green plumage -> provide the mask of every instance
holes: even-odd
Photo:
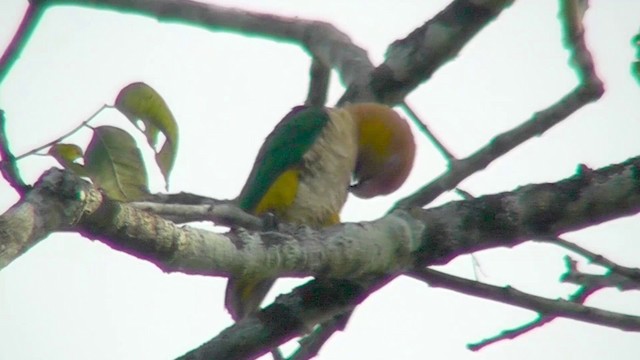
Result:
[[[248,212],[252,212],[277,178],[284,172],[293,167],[301,164],[304,155],[314,143],[330,119],[327,112],[324,108],[299,106],[292,109],[277,125],[272,132],[266,139],[258,154],[253,168],[238,198],[240,208]]]

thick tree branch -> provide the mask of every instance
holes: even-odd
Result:
[[[286,276],[317,274],[334,277],[357,278],[367,273],[389,273],[413,262],[429,265],[445,263],[459,255],[493,247],[513,246],[529,239],[580,229],[616,218],[640,212],[640,188],[637,175],[640,170],[640,156],[626,161],[553,183],[527,185],[514,191],[454,202],[435,208],[393,212],[377,221],[354,224],[345,224],[320,231],[283,225],[281,232],[256,233],[241,231],[223,235],[188,227],[180,228],[163,219],[127,205],[105,199],[84,181],[65,171],[50,170],[26,197],[0,217],[0,231],[11,236],[3,237],[3,244],[23,244],[19,248],[27,248],[50,232],[76,230],[93,238],[97,237],[113,247],[155,262],[166,271],[181,271],[191,273],[202,273],[258,271]],[[6,265],[23,251],[0,254],[0,264]],[[30,227],[16,233],[8,224],[17,220]],[[85,211],[79,219],[73,209]]]
[[[423,266],[444,263],[461,254],[498,246],[512,246],[532,238],[579,229],[640,211],[640,188],[637,175],[640,170],[640,156],[622,163],[580,174],[556,183],[529,185],[515,191],[450,203],[437,208],[395,212],[375,222],[341,225],[318,232],[304,227],[284,227],[282,232],[255,233],[240,231],[223,235],[188,227],[179,228],[172,223],[127,205],[107,200],[87,183],[68,172],[54,169],[47,173],[21,201],[0,217],[0,231],[3,241],[0,253],[0,265],[5,266],[35,243],[55,231],[78,231],[90,238],[96,238],[115,248],[154,263],[164,270],[224,276],[230,273],[258,273],[285,276],[312,275],[321,278],[342,278],[358,281],[341,304],[329,313],[297,313],[280,300],[274,306],[289,314],[293,320],[265,344],[274,347],[278,341],[299,335],[304,332],[298,323],[303,323],[305,329],[353,307],[356,303],[382,284],[376,274],[390,274],[383,278],[389,279],[416,265]],[[213,342],[223,341],[227,335],[245,333],[235,328],[231,328]],[[324,292],[315,289],[312,298],[325,296]],[[274,324],[260,322],[262,330]],[[294,296],[291,301],[297,304],[301,301]]]
[[[443,64],[456,57],[461,49],[485,26],[492,21],[506,8],[512,4],[514,0],[455,0],[437,15],[415,30],[405,38],[392,43],[387,50],[385,62],[374,70],[368,83],[363,85],[372,90],[376,100],[383,103],[394,104],[402,102],[405,97],[420,84],[430,78]],[[350,86],[340,102],[357,98],[356,94],[362,91],[363,84],[357,83]]]
[[[640,188],[637,175],[640,170],[640,157],[551,184],[528,185],[515,191],[456,202],[432,209],[413,209],[408,212],[398,212],[372,223],[346,224],[320,232],[304,228],[287,229],[285,233],[250,233],[242,231],[225,236],[187,227],[179,228],[171,223],[126,205],[106,200],[87,183],[64,171],[54,170],[47,174],[25,198],[0,217],[4,250],[0,255],[0,263],[5,265],[35,242],[55,230],[77,230],[91,238],[98,238],[111,246],[150,261],[167,271],[224,275],[231,272],[256,271],[273,275],[294,276],[312,274],[317,277],[351,278],[358,283],[343,282],[337,287],[350,289],[341,302],[326,313],[303,311],[299,313],[294,310],[305,299],[325,298],[324,285],[311,285],[313,297],[304,288],[301,293],[280,299],[270,311],[277,311],[279,327],[265,320],[262,313],[227,330],[211,342],[240,341],[232,334],[241,334],[245,342],[248,330],[256,336],[271,328],[269,343],[252,337],[252,341],[271,347],[282,341],[301,334],[318,321],[323,321],[352,307],[382,282],[375,277],[367,279],[366,274],[388,273],[386,280],[415,265],[422,266],[445,262],[460,254],[497,246],[512,246],[534,237],[574,230],[640,211]],[[16,237],[22,246],[20,251],[6,251],[15,248]],[[289,314],[290,322],[283,321],[281,312]],[[29,228],[17,228],[14,224],[31,224]],[[257,321],[260,330],[253,329]]]
[[[367,294],[362,290],[375,284],[373,280],[366,280],[355,282],[340,280],[313,280],[288,294],[279,296],[275,303],[224,330],[220,334],[196,349],[178,358],[182,360],[209,359],[251,359],[266,353],[272,348],[296,337],[308,333],[314,325],[331,319],[335,316],[343,313],[365,299]],[[376,286],[382,286],[394,277],[383,276],[375,281]]]
[[[435,208],[427,209],[413,209],[409,211],[417,220],[423,221],[426,226],[424,238],[430,240],[423,243],[426,247],[420,251],[426,265],[443,264],[460,255],[492,247],[513,246],[529,239],[572,231],[594,225],[620,217],[631,215],[640,211],[640,188],[637,175],[640,170],[640,157],[634,157],[620,164],[611,165],[585,174],[579,173],[570,178],[554,183],[525,185],[512,192],[484,196],[469,200],[454,202]]]
[[[563,99],[514,130],[501,135],[469,158],[455,161],[450,171],[401,203],[398,210],[377,221],[358,224],[345,224],[319,232],[303,227],[282,226],[277,232],[249,232],[242,230],[223,235],[186,227],[181,228],[168,221],[131,206],[107,200],[92,186],[67,172],[52,170],[17,204],[0,217],[0,269],[50,233],[57,231],[75,231],[104,242],[114,248],[152,262],[164,270],[223,276],[254,272],[284,276],[313,275],[320,278],[277,300],[273,305],[233,326],[183,358],[242,358],[254,356],[289,339],[306,333],[314,326],[348,310],[388,280],[413,267],[444,263],[461,254],[498,246],[512,246],[534,237],[574,230],[640,211],[639,158],[551,184],[528,185],[512,192],[470,199],[427,210],[420,207],[529,138],[542,133],[602,94],[602,84],[595,74],[591,57],[584,45],[582,19],[585,9],[580,2],[564,1],[565,35],[581,84]],[[330,24],[234,10],[190,1],[146,0],[31,0],[36,5],[74,4],[151,15],[161,20],[187,22],[215,30],[237,31],[301,44],[309,50],[322,73],[316,80],[328,79],[329,68],[335,68],[348,88],[340,102],[370,100],[393,104],[401,102],[405,95],[431,76],[437,68],[456,55],[465,43],[513,1],[458,0],[406,38],[390,45],[385,63],[374,69],[365,52]],[[552,318],[558,315],[636,330],[638,319],[587,308],[575,308],[567,302],[526,298],[528,305]],[[206,215],[224,220],[233,209],[184,207],[169,209],[154,205],[154,210],[203,220]],[[321,93],[310,92],[309,101],[325,103]],[[8,68],[4,55],[0,62],[0,83]],[[20,48],[27,37],[21,36],[14,47]],[[243,225],[253,227],[255,218]]]
[[[62,178],[47,181],[46,175],[34,185],[34,189],[30,191],[16,204],[0,216],[0,269],[4,268],[16,258],[53,232],[69,230],[79,219],[87,202],[86,197],[90,188],[87,183],[76,186],[68,186],[69,182]],[[78,179],[73,175],[67,174],[72,179]]]
[[[178,271],[189,273],[225,276],[231,273],[238,274],[255,273],[294,276],[305,276],[313,274],[339,278],[357,278],[369,273],[387,273],[410,262],[409,252],[418,245],[409,243],[418,238],[419,229],[410,229],[411,222],[407,222],[400,213],[375,222],[343,225],[319,231],[281,224],[281,232],[254,233],[241,230],[224,235],[187,226],[179,227],[164,219],[128,205],[106,199],[86,182],[69,172],[52,169],[45,174],[28,196],[0,217],[0,233],[8,233],[3,238],[3,245],[20,244],[20,248],[26,248],[44,237],[33,235],[65,230],[77,231],[88,237],[97,239],[116,249],[152,262],[165,271]],[[0,264],[5,266],[23,251],[0,253]],[[10,225],[17,220],[31,227],[14,234]],[[79,219],[75,212],[66,215],[59,210],[65,207],[84,211]],[[52,226],[44,227],[40,224],[48,220],[48,211],[55,211],[50,216],[57,221]],[[25,215],[24,207],[32,210]]]

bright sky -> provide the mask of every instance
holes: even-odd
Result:
[[[112,104],[119,89],[133,81],[145,81],[162,94],[179,122],[182,138],[170,190],[191,192],[218,198],[231,198],[238,194],[262,140],[289,108],[303,101],[307,91],[309,59],[305,52],[292,45],[166,23],[127,14],[58,6],[47,11],[25,51],[0,88],[0,108],[5,109],[13,150],[18,155],[57,137],[76,126],[104,104]],[[164,273],[147,263],[74,234],[56,234],[42,242],[0,272],[0,359],[167,359],[176,357],[206,341],[232,323],[223,308],[224,279]],[[638,359],[640,335],[567,320],[557,320],[516,340],[499,343],[474,354],[464,346],[534,319],[532,312],[431,287],[403,277],[371,296],[359,307],[344,333],[336,334],[321,351],[320,359],[610,359]],[[566,94],[577,83],[560,41],[556,1],[520,0],[470,43],[459,56],[408,97],[408,101],[455,154],[463,158],[498,134],[520,123]],[[587,107],[541,137],[528,142],[462,184],[462,188],[476,195],[512,190],[523,184],[555,181],[572,175],[580,162],[595,169],[640,154],[640,89],[628,72],[634,53],[629,40],[639,31],[640,2],[633,0],[593,0],[586,24],[588,42],[608,91],[598,103]],[[275,0],[258,6],[251,0],[227,0],[218,4],[328,21],[345,31],[379,63],[389,43],[404,36],[442,9],[447,1],[314,1]],[[498,249],[475,254],[482,267],[481,280],[555,298],[570,294],[576,287],[557,283],[563,268],[564,251],[547,245],[529,244],[512,249]],[[639,266],[638,216],[569,234],[565,237],[626,266]],[[394,201],[445,171],[445,163],[429,143],[421,139],[415,168],[408,182],[393,196],[366,201],[350,198],[342,218],[350,222],[380,217]],[[593,295],[588,305],[640,315],[640,293],[609,290]],[[26,6],[27,0],[3,0],[0,4],[0,47],[6,47]],[[46,157],[34,157],[19,163],[29,183],[55,163]],[[444,268],[452,273],[473,277],[471,258],[461,257]],[[126,119],[114,111],[104,111],[95,123],[128,126]],[[0,213],[18,199],[6,184],[0,185]],[[330,99],[335,102],[344,89],[334,77]],[[70,139],[81,145],[87,144],[91,132],[86,130]],[[272,297],[298,281],[286,280],[271,293]],[[161,191],[160,174],[150,170],[156,191]],[[603,271],[581,262],[582,269]],[[450,195],[437,201],[441,203],[456,198]]]

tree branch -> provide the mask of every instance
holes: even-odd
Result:
[[[131,206],[157,215],[176,223],[182,223],[202,221],[211,221],[220,226],[237,227],[241,227],[250,230],[261,230],[265,228],[264,222],[259,218],[247,213],[230,203],[221,203],[214,205],[163,204],[151,202],[138,202],[130,204]]]
[[[464,45],[514,0],[487,0],[481,1],[457,0],[431,20],[416,30],[405,39],[397,41],[388,49],[386,61],[376,69],[371,62],[365,50],[353,44],[347,36],[328,23],[272,15],[227,8],[188,0],[157,0],[153,1],[109,0],[30,0],[34,4],[45,6],[60,5],[76,5],[121,11],[154,17],[160,21],[185,22],[215,31],[231,31],[250,36],[255,35],[302,45],[321,63],[337,71],[342,82],[349,87],[338,103],[366,101],[374,101],[394,105],[401,102],[405,95],[431,76],[438,68],[455,56]]]
[[[403,101],[401,106],[405,111],[409,117],[416,126],[428,139],[432,144],[440,153],[447,161],[450,164],[458,159],[456,158],[433,133],[426,124],[425,122],[420,119],[420,118],[407,103],[406,101]]]
[[[17,167],[16,158],[11,151],[9,147],[9,141],[6,135],[6,120],[4,115],[4,111],[0,108],[0,172],[7,182],[22,196],[30,188],[24,182]]]
[[[9,44],[0,58],[0,84],[2,83],[8,74],[16,60],[18,59],[27,42],[36,26],[43,12],[31,2],[30,2],[23,17],[19,26]]]
[[[318,59],[314,57],[312,60],[310,71],[310,79],[308,95],[305,104],[315,106],[324,106],[327,100],[327,96],[330,80],[331,72],[331,68],[327,66]]]
[[[117,249],[153,262],[166,271],[180,271],[190,273],[222,274],[254,271],[285,276],[323,275],[340,278],[356,278],[368,273],[390,273],[414,262],[426,265],[445,263],[459,255],[494,247],[518,245],[528,239],[577,230],[640,211],[640,189],[637,185],[637,173],[640,168],[640,156],[623,162],[554,183],[526,185],[514,191],[449,203],[436,208],[396,211],[376,221],[353,224],[348,223],[318,231],[303,227],[293,227],[282,224],[280,231],[259,233],[240,231],[223,235],[189,227],[178,227],[168,221],[128,205],[106,199],[85,181],[68,172],[54,169],[46,173],[26,197],[0,217],[0,228],[5,244],[23,244],[17,248],[29,247],[50,232],[76,230],[91,238],[96,238]],[[21,251],[0,254],[0,262],[4,267],[22,252]],[[17,232],[7,224],[17,220],[29,227]],[[83,212],[79,219],[73,210],[80,208]]]
[[[594,253],[572,242],[566,240],[560,237],[555,236],[555,237],[542,238],[541,240],[560,246],[582,256],[593,263],[601,265],[608,269],[609,271],[620,275],[634,282],[639,283],[640,281],[640,269],[636,268],[631,268],[622,266],[614,262],[599,254]],[[568,272],[578,271],[577,268],[571,266],[567,266]]]
[[[640,290],[640,284],[632,279],[621,274],[619,271],[633,275],[637,274],[638,270],[634,269],[626,268],[616,265],[616,270],[609,268],[607,272],[603,275],[584,273],[578,270],[576,261],[567,256],[564,259],[567,266],[566,272],[560,276],[560,282],[572,283],[584,287],[601,289],[607,287],[613,287],[622,291],[635,290]]]
[[[587,104],[600,98],[604,92],[604,86],[595,73],[592,57],[585,44],[582,20],[587,6],[578,6],[579,0],[561,0],[561,15],[565,44],[570,54],[570,60],[575,66],[573,67],[577,73],[580,81],[578,86],[572,91],[553,105],[533,115],[533,117],[515,128],[497,136],[486,145],[467,158],[453,162],[448,171],[410,196],[398,202],[397,207],[406,208],[414,206],[424,206],[432,201],[444,192],[454,189],[456,185],[469,176],[485,168],[492,162],[532,137],[541,135]]]
[[[342,82],[346,84],[356,83],[368,78],[374,68],[365,50],[352,43],[348,36],[330,24],[324,22],[285,17],[230,8],[188,0],[157,0],[153,1],[111,0],[32,0],[32,3],[44,6],[63,5],[74,5],[119,11],[153,17],[160,21],[184,23],[203,27],[213,31],[224,31],[237,32],[243,35],[266,37],[271,40],[288,42],[303,46],[311,53],[313,58],[338,72]],[[373,100],[372,94],[363,94],[357,99]]]
[[[577,304],[563,299],[554,300],[522,292],[509,286],[505,287],[500,287],[458,277],[429,269],[416,269],[407,273],[407,275],[427,283],[432,286],[446,288],[469,295],[497,301],[535,311],[548,316],[559,316],[589,323],[617,328],[630,331],[640,331],[640,317],[622,314]]]
[[[313,280],[308,283],[297,288],[288,294],[279,296],[273,304],[225,329],[220,334],[199,347],[178,358],[182,360],[209,359],[251,359],[266,353],[278,345],[309,332],[315,324],[327,321],[353,307],[367,296],[364,289],[373,285],[374,281],[370,280],[354,282],[342,280]],[[384,276],[374,282],[381,287],[394,277]]]
[[[512,329],[505,330],[495,336],[483,340],[476,343],[468,344],[467,347],[473,351],[478,351],[487,346],[506,339],[512,340],[535,329],[543,326],[557,318],[559,316],[549,315],[541,315],[539,313],[537,318],[527,323]],[[591,289],[582,287],[568,297],[568,301],[578,304],[582,304],[591,294],[598,289]]]
[[[278,341],[300,335],[303,331],[298,323],[302,321],[305,329],[349,309],[389,279],[410,268],[445,263],[459,255],[493,247],[512,246],[533,238],[585,228],[608,220],[640,212],[640,189],[637,185],[637,174],[640,167],[640,156],[625,162],[571,177],[556,183],[528,185],[514,191],[450,203],[437,208],[396,211],[376,221],[356,224],[344,224],[320,231],[302,227],[283,226],[280,231],[259,233],[239,231],[223,235],[189,227],[178,227],[170,222],[127,205],[106,199],[88,183],[67,171],[49,170],[25,197],[0,217],[0,232],[3,241],[0,253],[0,267],[5,266],[39,240],[56,231],[77,231],[89,238],[95,238],[118,250],[123,251],[155,264],[165,271],[224,276],[235,274],[259,273],[271,276],[300,276],[311,275],[321,278],[338,278],[356,281],[355,289],[349,284],[349,295],[329,313],[295,313],[285,301],[301,302],[306,298],[287,297],[273,305],[295,319],[269,340],[269,348],[276,346]],[[212,341],[218,342],[233,334],[243,334],[245,323],[238,323],[239,329],[231,328]],[[313,297],[302,291],[313,299],[324,296],[324,291],[314,290]],[[259,321],[267,329],[272,323]],[[377,274],[388,274],[380,279]]]
[[[351,84],[340,102],[347,101],[358,98],[357,94],[370,88],[378,102],[389,104],[396,104],[402,102],[405,97],[420,84],[428,79],[444,64],[457,56],[459,52],[481,29],[492,21],[506,8],[512,4],[514,0],[484,0],[480,1],[466,0],[455,0],[437,15],[415,30],[405,38],[394,42],[387,49],[385,62],[374,70],[367,82]]]

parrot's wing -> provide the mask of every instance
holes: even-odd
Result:
[[[309,107],[299,106],[292,109],[277,125],[267,138],[259,151],[252,170],[238,198],[238,206],[247,212],[253,212],[256,207],[273,184],[284,172],[301,163],[304,155],[309,149],[320,134],[330,118],[326,109],[319,107]]]

